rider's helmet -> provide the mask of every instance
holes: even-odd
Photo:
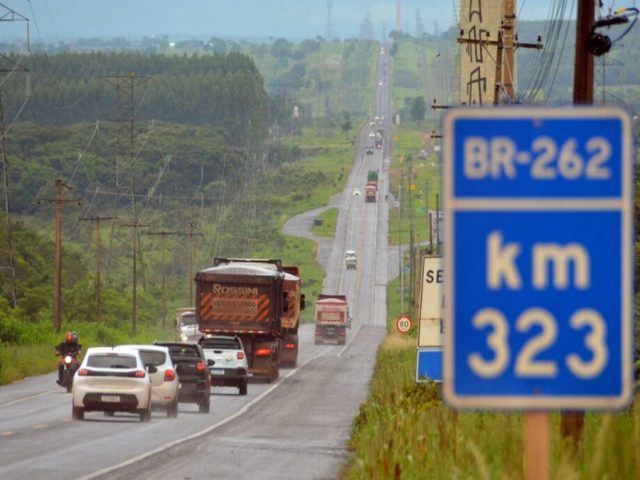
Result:
[[[78,339],[78,334],[74,331],[70,331],[65,334],[65,341],[77,343]]]

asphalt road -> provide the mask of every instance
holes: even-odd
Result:
[[[237,396],[237,389],[214,388],[210,414],[199,414],[195,405],[180,404],[178,419],[169,419],[161,412],[153,412],[151,423],[140,423],[137,417],[124,414],[108,418],[99,413],[88,413],[83,421],[71,421],[71,396],[55,384],[55,374],[32,377],[0,388],[0,479],[12,479],[87,478],[209,479],[213,478],[262,479],[314,479],[337,478],[348,457],[347,445],[353,420],[361,403],[366,400],[377,349],[386,332],[386,285],[389,275],[387,238],[388,202],[383,199],[388,191],[387,176],[388,128],[385,133],[385,149],[374,149],[374,155],[363,154],[372,127],[366,126],[362,132],[353,169],[344,192],[332,200],[340,209],[334,240],[321,242],[318,259],[328,271],[322,291],[347,294],[353,319],[346,346],[313,344],[313,325],[303,325],[300,331],[299,366],[295,369],[282,369],[280,379],[274,384],[249,384],[248,396]],[[383,123],[389,121],[385,57],[380,56],[378,68],[379,82],[376,105]],[[364,196],[351,195],[356,187],[364,193],[367,170],[379,169],[381,176],[378,203],[364,203]],[[307,235],[314,214],[307,214],[291,219],[286,228],[287,233]],[[343,258],[345,249],[355,249],[358,254],[358,269],[345,271]]]

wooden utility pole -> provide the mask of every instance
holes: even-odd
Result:
[[[198,236],[202,236],[202,233],[196,232],[194,230],[198,225],[195,223],[190,222],[186,225],[188,226],[188,231],[179,235],[188,237],[188,266],[187,271],[188,291],[187,306],[194,306],[193,299],[193,275],[192,271],[193,257],[193,237]]]
[[[579,0],[577,13],[575,59],[573,89],[573,104],[593,104],[593,97],[594,63],[592,54],[587,50],[595,15],[595,0]],[[584,426],[584,411],[563,411],[561,415],[561,436],[571,439],[575,450],[581,439]]]
[[[593,99],[594,62],[592,54],[588,50],[588,44],[590,37],[595,15],[595,0],[579,0],[577,13],[575,59],[573,89],[573,104],[593,104]]]
[[[132,236],[132,334],[134,337],[137,333],[137,269],[138,229],[149,226],[140,223],[138,219],[135,219],[131,224],[123,224],[120,226],[131,228],[133,229]]]
[[[99,323],[101,320],[101,270],[100,266],[101,262],[100,260],[101,246],[100,223],[103,220],[112,220],[118,218],[114,216],[105,217],[97,216],[95,217],[80,217],[78,221],[93,221],[96,225],[96,238],[95,242],[96,258],[96,269],[95,292],[96,314],[96,319]]]
[[[164,328],[166,324],[167,309],[166,304],[166,272],[165,249],[165,242],[166,236],[171,235],[177,235],[179,232],[171,231],[161,231],[157,232],[147,232],[146,235],[152,235],[161,237],[161,267],[162,289],[162,327]]]
[[[503,5],[503,28],[501,33],[502,49],[503,47],[504,68],[502,72],[501,80],[506,94],[508,98],[515,98],[516,68],[516,58],[515,54],[516,42],[516,25],[515,0],[504,0]]]
[[[74,203],[80,206],[81,202],[78,200],[67,200],[62,198],[64,188],[72,190],[70,186],[66,184],[60,179],[55,179],[55,186],[56,191],[54,199],[38,199],[37,204],[48,203],[55,203],[55,261],[54,284],[54,326],[56,333],[60,332],[62,320],[61,317],[61,254],[62,232],[61,228],[62,218],[62,206],[66,203]]]

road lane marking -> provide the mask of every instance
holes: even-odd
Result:
[[[298,367],[293,370],[283,377],[282,380],[276,383],[253,400],[244,406],[234,414],[220,421],[213,425],[191,435],[178,439],[112,466],[108,467],[78,478],[77,480],[91,480],[129,466],[172,448],[210,433],[215,430],[237,418],[245,413],[253,406],[278,387],[288,378],[292,376],[308,363],[322,356],[322,351],[305,361]]]
[[[4,403],[0,404],[0,407],[5,407],[9,406],[29,400],[47,395],[58,391],[57,389],[53,389],[51,390],[50,390],[29,396],[20,398]]]

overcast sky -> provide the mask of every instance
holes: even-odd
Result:
[[[43,40],[48,42],[75,38],[124,36],[133,37],[156,35],[222,37],[304,39],[327,35],[328,3],[332,3],[332,32],[339,38],[358,37],[364,18],[369,14],[375,37],[381,40],[383,28],[388,32],[395,27],[396,0],[2,0],[2,4],[29,18],[31,42]],[[426,32],[432,33],[437,23],[439,30],[447,30],[455,21],[454,4],[459,5],[461,0],[402,0],[402,27],[411,34],[416,34],[416,12],[418,11]],[[543,20],[549,17],[549,6],[554,0],[520,0],[519,18]],[[5,40],[26,37],[24,22],[1,22],[0,27],[0,39]]]

